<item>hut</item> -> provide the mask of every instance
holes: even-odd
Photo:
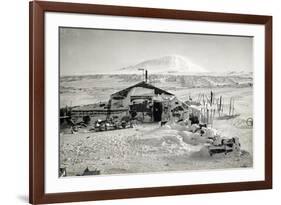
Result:
[[[112,110],[119,109],[128,109],[130,113],[134,113],[141,118],[145,122],[156,122],[161,121],[161,117],[162,115],[163,109],[167,109],[171,111],[177,107],[181,107],[182,110],[188,107],[182,107],[182,103],[176,98],[174,94],[154,86],[144,81],[141,82],[127,88],[117,92],[111,95],[109,103]]]
[[[143,122],[157,122],[161,121],[163,115],[167,114],[174,118],[179,120],[188,118],[191,112],[194,114],[194,109],[191,109],[189,105],[181,101],[173,94],[167,91],[157,87],[150,84],[145,81],[143,81],[117,92],[110,95],[108,102],[95,104],[86,105],[74,107],[71,110],[71,118],[76,122],[88,120],[94,122],[98,119],[103,119],[116,118],[120,119],[125,116],[127,116],[141,120]]]

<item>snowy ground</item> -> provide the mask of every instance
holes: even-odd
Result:
[[[176,126],[167,126],[160,129],[158,123],[148,124],[144,124],[134,128],[103,132],[81,132],[77,134],[60,134],[60,167],[66,167],[68,175],[74,175],[81,174],[87,166],[90,170],[96,169],[100,170],[102,174],[111,174],[134,173],[152,172],[173,171],[219,169],[232,168],[253,167],[252,156],[252,128],[247,127],[245,122],[248,117],[252,117],[252,87],[245,88],[218,88],[213,90],[217,96],[222,95],[227,103],[229,97],[235,97],[235,111],[241,115],[236,118],[225,120],[215,120],[213,127],[219,131],[223,136],[230,137],[239,137],[243,154],[240,158],[231,154],[218,154],[211,157],[203,151],[200,151],[204,144],[192,145],[183,141],[181,132],[186,128],[180,128]],[[190,95],[195,97],[200,93],[204,92],[208,93],[209,90],[197,88],[195,89],[178,89],[173,92],[182,100],[186,99]]]
[[[233,168],[248,167],[252,167],[252,154],[246,154],[238,158],[231,154],[226,155],[220,154],[210,156],[205,152],[201,150],[204,144],[192,145],[184,142],[178,129],[168,127],[159,128],[158,123],[152,124],[145,124],[134,128],[103,132],[93,133],[65,134],[61,135],[61,167],[66,167],[69,175],[82,174],[83,170],[88,166],[90,170],[97,169],[103,174],[137,173],[146,172],[179,171],[188,170]],[[241,140],[242,144],[246,140]]]

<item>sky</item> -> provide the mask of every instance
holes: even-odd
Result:
[[[110,73],[125,67],[135,65],[143,61],[170,55],[179,55],[188,59],[192,62],[204,68],[210,72],[221,72],[242,71],[251,72],[253,68],[253,37],[226,36],[210,35],[187,34],[129,31],[92,29],[78,28],[60,28],[59,36],[60,46],[60,72],[61,76],[70,75],[80,75],[104,73]]]

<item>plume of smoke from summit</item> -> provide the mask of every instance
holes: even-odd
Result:
[[[139,68],[147,69],[148,70],[150,74],[189,74],[200,73],[204,73],[208,72],[206,69],[194,63],[185,57],[177,55],[173,55],[169,56],[166,56],[158,58],[147,60],[131,66],[125,67],[119,70],[118,69],[118,73],[123,74],[131,74],[136,73]]]

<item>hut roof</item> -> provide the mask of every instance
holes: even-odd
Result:
[[[150,84],[149,84],[144,81],[141,82],[127,88],[117,92],[111,95],[112,96],[121,96],[126,97],[131,89],[136,88],[134,87],[139,87],[151,89],[154,89],[154,94],[164,94],[162,93],[169,95],[173,95],[173,94],[162,89],[156,87]]]

